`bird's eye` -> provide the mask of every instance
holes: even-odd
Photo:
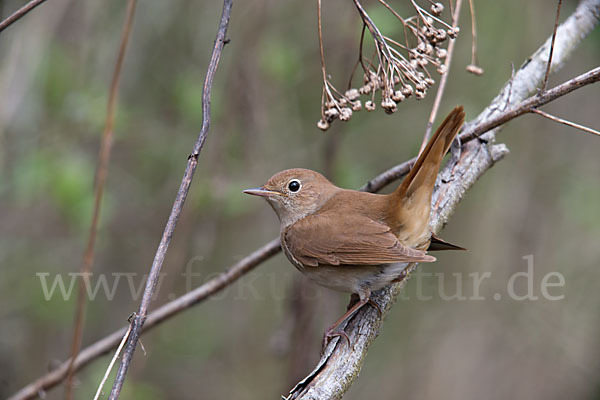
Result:
[[[292,192],[296,192],[300,190],[301,186],[300,180],[294,179],[288,183],[288,189]]]

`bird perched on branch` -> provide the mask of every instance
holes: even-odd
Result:
[[[443,158],[464,122],[464,112],[462,107],[456,107],[444,120],[431,139],[400,186],[392,194],[375,194],[339,188],[326,179],[323,175],[309,169],[292,169],[281,171],[270,178],[262,187],[245,190],[244,193],[264,197],[272,207],[279,218],[281,226],[281,245],[286,256],[297,269],[318,284],[335,290],[356,294],[358,299],[339,320],[326,330],[323,340],[323,349],[331,337],[348,335],[336,329],[366,304],[370,303],[378,309],[378,305],[370,300],[371,293],[403,278],[408,265],[412,263],[436,261],[435,257],[427,254],[427,250],[461,249],[434,236],[429,227],[431,197],[439,168]]]

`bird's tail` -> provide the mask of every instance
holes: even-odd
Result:
[[[414,233],[418,236],[428,228],[431,198],[435,182],[443,157],[448,151],[453,141],[464,122],[465,113],[461,105],[452,110],[439,127],[422,152],[407,176],[393,194],[396,198],[393,213],[399,227],[402,226],[404,231],[412,237]]]

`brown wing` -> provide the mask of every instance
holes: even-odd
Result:
[[[403,246],[387,226],[362,216],[344,216],[343,221],[339,224],[339,216],[335,226],[331,224],[331,218],[326,214],[318,214],[301,219],[285,231],[283,239],[288,250],[297,260],[307,266],[328,265],[376,265],[403,262],[432,262],[436,259],[422,251]]]

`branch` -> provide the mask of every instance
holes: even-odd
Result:
[[[95,245],[105,182],[108,174],[108,168],[112,146],[115,111],[121,71],[133,22],[136,4],[136,0],[129,0],[127,7],[119,49],[109,90],[104,130],[102,136],[96,171],[96,181],[93,213],[86,247],[81,268],[82,276],[79,282],[77,302],[71,349],[71,360],[75,359],[80,349],[83,331],[86,300],[85,280],[91,271],[93,266]],[[73,363],[71,362],[68,368],[65,395],[65,399],[69,400],[73,398]]]
[[[594,135],[600,136],[600,132],[582,125],[574,123],[564,119],[559,118],[535,108],[530,110],[530,111],[553,121],[575,128]]]
[[[462,134],[471,141],[463,146],[460,157],[447,164],[440,173],[432,200],[432,210],[431,229],[436,234],[448,220],[465,193],[483,173],[504,156],[508,151],[504,145],[493,145],[496,131],[491,129],[500,125],[488,123],[489,119],[503,120],[498,117],[507,103],[514,108],[504,113],[506,121],[517,116],[512,110],[521,109],[519,102],[552,101],[552,94],[563,95],[583,85],[597,81],[598,68],[546,92],[542,95],[527,99],[544,80],[550,38],[523,66],[486,109],[473,121],[465,126],[464,132],[470,132],[469,136]],[[405,278],[400,282],[375,292],[371,299],[377,302],[382,311],[382,316],[372,307],[364,307],[346,324],[345,331],[352,346],[337,338],[333,339],[326,348],[323,356],[313,371],[292,389],[287,399],[339,399],[347,391],[358,375],[370,344],[378,334],[382,322],[416,265],[412,265],[407,268]],[[554,47],[553,67],[565,61],[577,45],[592,29],[600,17],[600,0],[583,0],[575,12],[558,30]],[[484,136],[485,140],[476,141],[472,140],[487,131]],[[526,105],[522,109],[531,109],[532,105]],[[510,91],[512,98],[505,97]]]
[[[210,124],[210,96],[215,74],[225,42],[225,37],[229,23],[232,5],[232,0],[224,0],[222,14],[203,88],[202,106],[203,118],[201,129],[190,156],[170,215],[154,258],[146,284],[141,303],[132,323],[132,327],[109,399],[114,400],[118,399],[123,384],[145,321],[147,317],[148,308],[154,294],[166,253],[190,187],[197,165],[199,156],[205,142]]]
[[[144,333],[234,283],[239,278],[280,252],[279,238],[276,238],[256,250],[218,276],[192,291],[162,306],[149,314],[143,329]],[[535,84],[540,82],[546,65],[541,54],[543,49],[548,50],[547,43],[535,53],[500,93],[476,120],[466,125],[461,136],[463,144],[483,135],[479,124],[485,122],[486,114],[498,116],[508,103],[513,104],[517,103],[535,91]],[[596,15],[600,15],[600,0],[589,0],[582,2],[574,14],[561,26],[573,38],[569,41],[562,40],[562,32],[556,45],[560,48],[561,57],[555,58],[557,63],[566,61],[570,54],[565,47],[576,47],[583,38],[590,32],[597,21]],[[101,339],[82,350],[74,363],[74,370],[79,370],[116,347],[128,329],[122,328]],[[35,398],[40,393],[55,386],[64,379],[69,360],[60,364],[57,368],[28,385],[12,396],[9,400],[17,400]],[[359,189],[363,191],[378,192],[389,184],[403,177],[410,169],[416,159],[411,159],[391,168],[372,179]],[[506,152],[505,146],[492,146],[488,156],[493,160],[499,160]],[[440,217],[436,213],[432,219],[432,227],[439,231]],[[440,191],[436,191],[434,211],[446,207],[438,201]],[[473,152],[469,149],[463,149],[459,162],[463,163],[468,151],[470,158]],[[538,76],[534,82],[529,82],[529,76]],[[530,85],[529,92],[521,87],[525,85]],[[476,169],[466,173],[478,173]],[[578,18],[581,26],[575,25]],[[486,135],[482,137],[487,140],[491,138]],[[515,87],[510,91],[511,83]],[[469,135],[470,131],[478,134]],[[584,84],[593,83],[588,80]],[[537,68],[529,67],[536,64]]]
[[[4,31],[4,30],[17,21],[36,7],[41,4],[47,0],[31,0],[31,1],[18,10],[2,21],[0,23],[0,32]]]

